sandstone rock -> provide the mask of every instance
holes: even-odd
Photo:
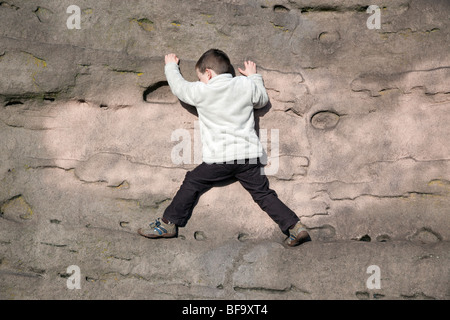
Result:
[[[67,0],[0,1],[0,297],[4,299],[341,299],[448,299],[450,177],[449,122],[450,65],[448,1],[395,0],[380,4],[381,29],[367,29],[368,4],[356,0],[204,1],[80,1],[80,29],[68,29],[68,8],[75,3]],[[154,242],[136,235],[136,230],[163,214],[187,172],[200,162],[198,120],[194,107],[183,104],[171,93],[164,75],[164,55],[174,51],[181,59],[180,67],[187,80],[196,81],[195,62],[205,50],[215,47],[228,52],[236,72],[246,59],[255,60],[264,79],[271,103],[254,113],[256,126],[264,145],[270,185],[309,229],[313,241],[291,250],[282,245],[285,236],[239,184],[231,180],[208,191],[200,199],[188,225],[180,229],[178,238]],[[69,290],[66,285],[69,265],[79,265],[82,275],[81,290]],[[368,266],[377,265],[381,271],[381,289],[367,288]]]

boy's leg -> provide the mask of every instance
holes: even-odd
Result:
[[[289,234],[289,229],[295,226],[299,221],[298,216],[279,199],[275,191],[269,188],[269,182],[267,177],[261,173],[261,166],[259,160],[257,164],[246,164],[242,166],[239,172],[235,175],[241,184],[251,195],[253,199],[279,226],[283,233]]]
[[[233,177],[234,166],[225,164],[210,164],[202,163],[193,170],[189,172],[187,172],[184,180],[180,188],[173,199],[170,205],[166,209],[163,215],[163,219],[173,223],[180,227],[184,227],[189,219],[196,204],[201,195],[212,187],[214,183],[223,181]]]

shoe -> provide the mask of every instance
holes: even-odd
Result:
[[[299,222],[297,222],[293,228],[289,229],[289,236],[284,242],[287,246],[293,247],[301,244],[308,241],[311,241],[309,234],[304,226]]]
[[[139,234],[145,237],[153,239],[162,238],[169,238],[176,237],[177,235],[177,226],[173,223],[166,223],[159,218],[152,222],[151,222],[147,228],[140,228],[138,231]]]

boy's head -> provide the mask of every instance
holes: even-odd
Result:
[[[206,83],[213,77],[220,74],[227,73],[231,73],[232,67],[229,59],[226,53],[218,49],[210,49],[203,54],[199,59],[196,64],[195,68],[200,81]]]

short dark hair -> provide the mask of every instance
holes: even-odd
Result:
[[[208,69],[213,70],[216,74],[231,73],[233,68],[230,62],[230,60],[226,53],[218,49],[210,49],[203,54],[199,59],[196,64],[195,68],[199,70],[202,74]]]

